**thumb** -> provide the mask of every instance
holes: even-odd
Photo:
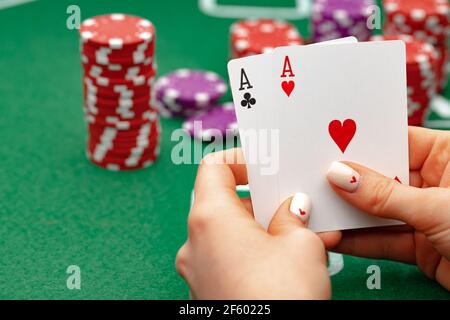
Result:
[[[310,199],[306,194],[302,193],[298,193],[284,201],[278,209],[271,222],[268,229],[268,232],[273,235],[281,235],[288,234],[301,228],[305,228],[308,222],[311,210],[311,203]]]
[[[336,192],[338,194],[349,203],[367,213],[379,217],[400,220],[419,230],[425,230],[434,227],[448,219],[448,210],[444,210],[450,205],[450,195],[447,189],[431,188],[423,189],[407,186],[400,183],[393,179],[388,178],[370,169],[354,163],[344,162],[333,162],[328,171],[327,178]]]

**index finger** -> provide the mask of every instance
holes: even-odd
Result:
[[[417,127],[412,127],[412,126],[408,128],[409,148],[409,160],[410,170],[420,170],[430,154],[437,137],[439,135],[439,131]]]

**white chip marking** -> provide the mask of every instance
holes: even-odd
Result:
[[[205,76],[207,80],[212,81],[217,81],[219,78],[217,74],[213,72],[206,72]]]
[[[422,9],[414,9],[412,10],[411,10],[410,14],[413,20],[418,21],[422,21],[426,16],[426,12]]]
[[[226,84],[222,83],[219,84],[215,87],[217,88],[215,88],[218,93],[222,94],[226,93],[227,89],[228,89]]]
[[[152,39],[152,34],[148,32],[142,32],[139,34],[139,38],[140,38],[146,41],[151,41]]]
[[[170,88],[166,90],[164,94],[164,101],[167,102],[171,102],[175,101],[175,100],[179,95],[179,91],[175,89],[171,88]]]
[[[191,73],[190,70],[186,69],[178,69],[175,73],[177,77],[181,78],[185,78],[189,77]]]
[[[249,42],[246,40],[240,39],[242,40],[237,40],[235,43],[236,50],[241,51],[243,51],[249,48]]]
[[[116,21],[120,21],[125,19],[125,15],[123,14],[119,14],[115,13],[117,14],[112,14],[110,15],[111,19]]]
[[[195,94],[195,100],[198,106],[201,107],[207,107],[209,103],[210,99],[209,94],[205,92],[199,92]]]
[[[261,24],[260,29],[261,32],[266,33],[273,33],[275,29],[273,25],[271,24],[263,23],[265,24]]]
[[[123,40],[119,38],[111,38],[109,41],[109,45],[111,48],[118,49],[122,49],[123,45]]]
[[[82,38],[87,40],[93,37],[95,35],[91,32],[89,31],[85,31],[81,33],[81,36]]]

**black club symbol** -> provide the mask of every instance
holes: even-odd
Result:
[[[252,97],[250,93],[245,93],[243,97],[244,98],[241,102],[241,106],[243,107],[247,107],[247,109],[249,109],[254,105],[256,104],[256,99]]]

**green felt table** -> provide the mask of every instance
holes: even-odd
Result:
[[[160,75],[180,67],[214,70],[225,77],[228,56],[228,29],[234,19],[208,16],[200,11],[197,1],[171,0],[97,1],[40,0],[0,10],[0,298],[73,299],[188,299],[188,288],[174,269],[175,254],[187,236],[186,220],[189,209],[191,192],[197,169],[196,165],[174,165],[171,159],[171,150],[175,143],[170,138],[172,131],[180,126],[181,120],[163,120],[162,154],[153,167],[135,172],[108,172],[89,163],[84,154],[86,135],[82,109],[81,69],[77,31],[66,28],[66,8],[74,3],[80,7],[83,19],[98,14],[120,12],[140,15],[153,21],[157,28],[157,56]],[[427,278],[413,266],[390,262],[362,259],[344,256],[344,270],[332,277],[334,299],[450,298],[449,293]],[[367,267],[373,264],[380,265],[382,274],[382,290],[367,290]],[[81,268],[81,290],[68,290],[66,269],[71,264]],[[304,35],[308,35],[308,20],[296,20],[296,24]],[[277,5],[290,6],[295,1],[271,1]],[[251,4],[258,2],[265,7],[270,1],[245,1]],[[230,0],[234,5],[243,2]]]

